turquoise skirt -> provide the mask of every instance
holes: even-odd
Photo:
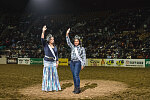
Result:
[[[53,91],[53,90],[57,91],[61,90],[61,85],[60,87],[59,79],[56,66],[56,62],[44,61],[43,73],[42,86],[42,91]]]

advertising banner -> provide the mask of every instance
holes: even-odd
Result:
[[[18,64],[25,64],[30,65],[30,58],[18,58]]]
[[[115,61],[114,66],[117,67],[122,67],[126,66],[125,63],[125,59],[114,59],[114,63]]]
[[[108,66],[113,67],[143,67],[143,69],[146,65],[146,67],[150,67],[150,59],[145,59],[147,60],[143,59],[88,59],[88,66],[103,66],[110,67]]]
[[[42,65],[43,63],[43,58],[30,58],[30,64],[38,64]]]
[[[145,68],[145,59],[126,59],[126,60],[125,64],[126,62],[126,67],[141,67]]]
[[[59,58],[59,65],[62,66],[68,66],[68,58]]]
[[[7,64],[17,64],[17,58],[7,58]]]
[[[88,66],[101,66],[101,63],[102,59],[88,59],[88,60],[87,64],[88,62]]]
[[[106,63],[105,66],[115,66],[116,64],[115,65],[115,60],[113,59],[106,59]]]
[[[145,67],[150,67],[150,59],[145,59]]]

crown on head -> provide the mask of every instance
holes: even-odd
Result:
[[[80,41],[80,37],[77,35],[75,35],[75,39],[79,39]]]

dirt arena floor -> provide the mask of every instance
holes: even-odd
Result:
[[[61,83],[62,91],[56,92],[57,91],[49,92],[45,92],[41,90],[41,84],[39,84],[22,89],[19,90],[19,93],[29,97],[29,98],[34,99],[80,99],[78,98],[83,99],[91,99],[95,97],[106,96],[112,95],[112,94],[124,91],[127,89],[127,85],[123,83],[115,81],[96,80],[81,80],[81,92],[80,94],[76,94],[72,93],[73,89],[74,89],[73,82],[72,80],[68,80],[64,81],[61,81]]]

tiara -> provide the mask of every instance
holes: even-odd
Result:
[[[81,38],[77,35],[75,35],[75,39],[79,39]]]
[[[49,34],[48,33],[47,38],[52,37],[52,36],[53,35]]]

